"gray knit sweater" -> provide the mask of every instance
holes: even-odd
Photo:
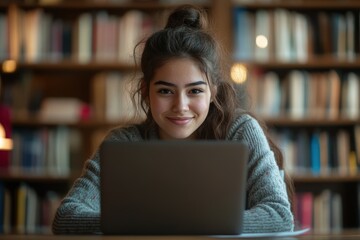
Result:
[[[243,231],[247,233],[271,232],[282,231],[292,231],[294,227],[293,216],[290,209],[290,204],[287,197],[286,187],[280,173],[273,154],[262,130],[257,121],[248,115],[243,115],[235,120],[228,134],[227,139],[237,141],[243,141],[249,146],[250,152],[248,166],[247,197],[248,196],[246,210],[244,214],[244,222]],[[53,233],[58,234],[100,234],[100,178],[99,153],[97,150],[93,157],[85,163],[83,173],[74,183],[71,189],[62,202],[56,213],[53,223]],[[140,141],[144,139],[142,133],[141,126],[132,126],[125,128],[118,128],[111,131],[105,139],[114,141]],[[154,130],[150,135],[150,139],[159,139]]]

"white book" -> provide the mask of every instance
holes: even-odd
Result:
[[[276,34],[275,37],[275,55],[277,60],[282,61],[286,61],[293,60],[291,45],[291,32],[290,28],[291,18],[290,13],[288,10],[282,9],[275,9],[274,12],[275,26],[274,24]]]
[[[264,75],[263,84],[263,90],[264,88],[263,95],[262,114],[267,117],[277,117],[280,113],[280,103],[281,97],[280,84],[280,80],[278,75],[274,72],[269,72]]]
[[[345,116],[352,119],[357,119],[360,115],[359,109],[360,107],[360,102],[359,104],[360,98],[359,99],[360,93],[360,85],[359,80],[360,82],[359,76],[352,72],[350,72],[347,77],[347,85],[345,86],[347,90],[346,91],[347,93],[345,97],[345,106],[344,113],[345,111]]]
[[[24,38],[25,44],[25,60],[31,62],[35,62],[40,60],[40,53],[39,49],[40,49],[41,26],[42,16],[43,12],[42,9],[35,9],[29,11],[25,13],[24,23],[25,29],[25,34]]]
[[[85,63],[89,62],[92,58],[92,50],[93,34],[92,30],[93,26],[93,22],[92,17],[90,13],[84,13],[79,16],[79,17],[77,21],[78,27],[78,61],[81,63]]]
[[[270,52],[270,41],[272,41],[271,34],[271,24],[270,11],[264,10],[259,10],[255,12],[255,39],[256,43],[254,47],[255,55],[256,60],[261,62],[261,60],[265,62],[269,60]]]
[[[142,29],[143,17],[143,13],[137,10],[131,10],[124,14],[124,16],[120,20],[119,27],[119,31],[118,39],[119,43],[118,56],[119,61],[126,63],[133,63],[133,52],[135,45],[139,42],[141,34]]]
[[[298,13],[294,13],[292,14],[293,20],[293,24],[292,33],[294,37],[294,43],[295,59],[300,62],[304,62],[308,60],[308,42],[309,38],[308,33],[308,23],[306,17],[302,14]]]
[[[304,106],[305,100],[305,82],[304,75],[301,71],[295,70],[289,74],[289,113],[290,117],[295,118],[303,118],[305,115],[305,104]]]

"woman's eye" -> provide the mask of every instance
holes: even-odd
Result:
[[[192,94],[198,94],[203,92],[203,90],[199,89],[191,89],[190,92]]]
[[[167,89],[160,89],[159,88],[158,93],[163,94],[171,94],[172,93],[171,90]]]

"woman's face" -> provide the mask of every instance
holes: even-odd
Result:
[[[164,65],[156,70],[154,77],[150,82],[149,93],[149,104],[152,116],[159,127],[159,135],[161,139],[180,139],[195,138],[194,133],[204,121],[206,119],[211,101],[211,91],[205,75],[191,59],[172,59]]]

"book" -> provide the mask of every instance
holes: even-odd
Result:
[[[326,131],[321,131],[319,134],[319,138],[320,156],[320,173],[325,175],[330,173],[331,172],[329,160],[329,144],[328,146],[329,138],[329,133]]]
[[[282,8],[279,8],[274,10],[274,22],[275,22],[274,26],[276,34],[275,37],[275,56],[277,60],[282,61],[289,61],[294,60],[294,49],[292,45],[292,40],[293,34],[290,23],[291,23],[291,15],[290,11]]]
[[[10,234],[12,230],[12,216],[11,212],[12,206],[12,199],[10,191],[7,187],[6,188],[5,186],[3,198],[4,197],[3,203],[4,201],[3,210],[3,233],[6,234]]]
[[[253,31],[254,27],[254,18],[252,17],[250,12],[243,8],[234,8],[234,60],[252,60],[254,51],[254,35]]]
[[[356,125],[354,128],[354,138],[355,152],[358,166],[360,166],[360,125]]]
[[[92,17],[90,13],[83,13],[78,17],[77,22],[75,33],[79,34],[78,35],[76,39],[77,39],[77,43],[76,45],[78,61],[81,63],[86,63],[92,60],[92,39],[93,33],[92,35],[93,27],[93,21]]]
[[[2,34],[0,37],[0,61],[2,61],[8,59],[9,59],[8,42],[9,39],[8,38],[7,34]],[[4,14],[0,14],[0,28],[4,33],[8,33],[8,19],[6,15]]]
[[[16,199],[17,199],[16,208],[16,225],[15,223],[16,229],[16,233],[19,234],[25,234],[26,232],[26,206],[28,187],[26,184],[22,183],[17,190]]]
[[[306,92],[305,85],[305,77],[303,72],[301,71],[295,70],[290,72],[289,77],[289,116],[293,118],[303,118],[305,115],[306,110],[305,105],[305,90]]]
[[[22,57],[21,48],[23,41],[23,24],[22,19],[24,14],[22,10],[16,5],[15,4],[11,4],[8,9],[8,25],[9,33],[8,37],[9,49],[9,58],[17,61],[21,59]]]
[[[342,98],[341,100],[342,102],[341,107],[342,105],[342,110],[341,115],[344,117],[352,119],[357,119],[360,115],[360,82],[359,76],[353,72],[349,72],[345,77],[343,81],[343,85],[341,95],[342,93]]]
[[[84,108],[86,108],[86,104],[80,100],[76,98],[68,97],[48,97],[43,100],[40,111],[39,115],[42,120],[52,122],[63,122],[70,123],[77,122],[81,120],[87,120],[82,118],[86,118],[89,116],[83,116],[82,113]]]
[[[25,56],[25,60],[29,62],[35,62],[40,60],[40,51],[39,51],[41,40],[41,24],[40,24],[42,20],[43,10],[39,8],[35,9],[33,9],[25,12],[24,16],[24,20],[26,23],[27,28],[24,28],[24,44]]]
[[[254,38],[255,36],[256,45],[254,46],[254,50],[255,58],[257,61],[264,62],[269,61],[270,57],[270,46],[271,46],[270,42],[272,41],[272,37],[271,33],[273,32],[271,28],[273,24],[271,20],[272,20],[271,13],[272,15],[272,11],[263,10],[259,10],[254,13],[255,15],[255,33]]]
[[[339,76],[337,72],[333,70],[329,72],[328,77],[329,78],[328,103],[327,108],[328,112],[327,117],[331,119],[336,119],[339,117],[340,113],[339,114],[340,102],[341,82],[340,76]]]
[[[297,219],[301,228],[312,228],[313,226],[313,207],[314,197],[312,192],[301,192],[296,194],[297,204]]]
[[[297,61],[299,62],[303,62],[307,61],[309,57],[308,54],[308,40],[309,38],[308,33],[309,31],[308,22],[304,14],[301,14],[295,12],[291,14],[292,20],[293,18],[292,24],[293,44],[294,54],[293,58]]]
[[[8,169],[9,167],[10,158],[11,152],[10,152],[13,147],[13,142],[11,138],[12,134],[11,124],[10,120],[10,111],[9,107],[0,104],[0,168],[3,169]]]
[[[313,174],[319,174],[321,170],[320,150],[320,145],[319,134],[318,132],[314,132],[311,136],[310,140],[310,144],[311,162],[311,170]]]
[[[26,233],[29,234],[34,234],[38,232],[38,227],[39,223],[38,218],[39,220],[39,200],[37,194],[34,189],[29,187],[27,192],[26,211],[26,220],[25,218],[26,226]]]
[[[265,117],[274,117],[279,116],[280,112],[280,100],[281,102],[280,82],[279,75],[274,72],[267,72],[263,77],[263,83],[261,84],[263,91],[260,91],[260,94],[257,96],[261,96],[262,100],[261,106],[260,109],[260,113]]]
[[[342,174],[349,174],[350,170],[349,160],[350,144],[350,138],[349,134],[346,130],[342,129],[341,129],[337,131],[337,137],[336,135],[337,141],[337,147],[336,145],[337,150],[338,156],[337,156],[339,164],[339,172]]]

